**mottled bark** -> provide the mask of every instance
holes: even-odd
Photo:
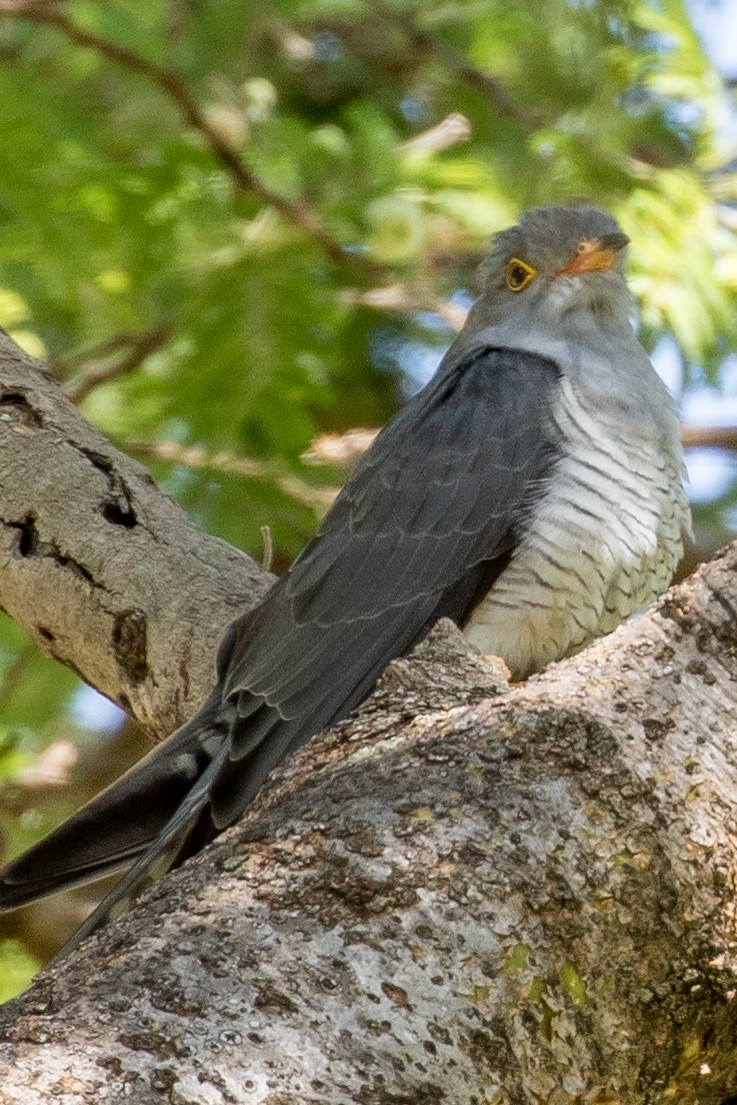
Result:
[[[195,712],[213,680],[213,655],[225,624],[264,593],[269,577],[249,557],[220,540],[204,534],[173,501],[159,492],[146,468],[119,451],[81,417],[46,370],[0,332],[0,607],[20,622],[43,651],[61,661],[126,709],[153,735],[163,736]]]
[[[498,680],[446,625],[438,628],[420,656],[396,662],[358,716],[315,740],[279,771],[243,822],[151,891],[132,913],[111,925],[0,1013],[0,1100],[25,1105],[130,1100],[138,1104],[339,1105],[531,1105],[535,1103],[733,1105],[737,1097],[735,930],[737,758],[733,717],[737,703],[737,548],[733,548],[617,633],[525,685],[494,693]],[[158,601],[164,609],[179,569],[175,565]],[[156,526],[155,492],[150,488],[150,529]],[[136,602],[136,579],[119,582]]]

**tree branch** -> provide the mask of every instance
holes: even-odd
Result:
[[[132,914],[110,926],[0,1014],[7,1101],[39,1105],[54,1094],[75,1105],[118,1091],[140,1102],[227,1100],[238,1105],[378,1103],[547,1102],[635,1103],[675,1100],[681,1105],[721,1105],[734,1092],[737,1031],[733,937],[737,784],[731,717],[737,704],[737,549],[636,621],[540,679],[488,701],[492,681],[452,631],[440,628],[417,658],[392,665],[377,694],[352,721],[306,748],[281,770],[243,823],[151,892]]]
[[[61,661],[129,711],[152,734],[166,733],[195,711],[212,680],[214,651],[225,624],[262,595],[270,579],[250,558],[198,529],[179,507],[157,490],[146,468],[119,452],[81,417],[46,370],[0,333],[0,564],[0,606],[20,622],[43,651]],[[172,579],[179,580],[173,594],[168,591]]]
[[[369,448],[379,429],[356,428],[346,431],[342,434],[329,434],[319,435],[312,444],[305,456],[309,463],[326,464],[334,463],[352,465]],[[718,448],[733,451],[737,450],[737,428],[728,426],[712,427],[704,427],[682,426],[681,437],[684,448]]]
[[[418,25],[411,15],[381,0],[364,0],[365,5],[383,21],[390,23],[399,28],[415,48],[435,58],[452,73],[486,98],[501,116],[520,122],[530,130],[546,122],[540,113],[520,104],[511,97],[497,79],[472,65],[461,52],[442,42]]]
[[[273,208],[315,242],[333,262],[345,268],[373,270],[374,266],[359,255],[347,251],[330,234],[317,211],[305,199],[291,199],[270,189],[250,170],[244,165],[237,151],[226,140],[221,132],[207,118],[174,70],[151,61],[128,46],[112,41],[79,26],[55,6],[26,0],[0,0],[0,15],[13,16],[41,25],[53,27],[78,46],[91,49],[112,61],[144,77],[160,89],[176,106],[187,125],[199,132],[238,190],[250,193]]]
[[[97,353],[98,358],[107,355],[123,347],[125,351],[119,359],[108,363],[88,363],[83,370],[65,385],[65,392],[73,403],[78,404],[94,390],[103,384],[135,372],[149,355],[161,348],[167,341],[172,333],[170,327],[162,325],[144,333],[133,335],[120,335],[100,344]],[[58,364],[54,366],[55,375],[64,370],[65,366]]]
[[[684,426],[682,430],[682,440],[685,448],[716,448],[731,451],[737,450],[737,427],[729,426],[707,427],[692,427]]]
[[[210,454],[198,446],[184,446],[176,442],[166,441],[126,441],[126,449],[134,455],[154,458],[197,470],[210,470],[238,476],[245,479],[257,479],[271,482],[296,501],[306,505],[321,517],[332,504],[339,489],[323,486],[314,486],[287,471],[279,464],[237,455],[229,452]]]
[[[470,121],[463,115],[457,112],[452,112],[437,124],[402,143],[399,148],[403,152],[417,152],[428,153],[441,151],[470,140],[472,133]]]
[[[449,300],[436,296],[423,289],[418,289],[406,284],[393,284],[363,290],[354,288],[344,288],[341,293],[341,302],[369,307],[376,310],[396,312],[404,314],[422,311],[431,311],[443,318],[454,331],[460,332],[467,318],[468,310]]]

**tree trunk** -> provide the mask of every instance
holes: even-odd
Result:
[[[275,774],[243,822],[149,892],[132,912],[106,928],[0,1012],[0,1101],[27,1105],[125,1100],[182,1105],[349,1105],[645,1105],[733,1105],[737,1100],[735,916],[737,773],[733,719],[737,702],[737,548],[732,548],[616,633],[526,684],[496,693],[498,678],[446,623],[411,658],[391,664],[377,692],[355,717],[313,741]],[[0,440],[18,435],[12,492],[2,486],[2,605],[113,698],[124,694],[152,731],[162,731],[190,708],[205,688],[216,633],[260,578],[244,557],[201,535],[147,481],[143,470],[110,448],[30,368],[2,365]],[[113,629],[117,615],[140,609],[147,627],[145,664],[121,664]],[[85,518],[95,540],[75,544],[70,517]],[[55,503],[62,460],[80,474]],[[104,515],[111,500],[136,516],[135,526]],[[38,458],[56,448],[54,468]],[[36,471],[56,474],[48,489]]]

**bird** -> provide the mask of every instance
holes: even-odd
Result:
[[[480,271],[480,295],[434,376],[381,430],[303,551],[257,606],[231,623],[218,649],[215,686],[199,713],[61,826],[0,871],[0,909],[13,909],[62,888],[128,867],[111,893],[80,927],[73,944],[126,907],[154,875],[180,863],[240,817],[276,765],[318,732],[344,718],[368,697],[388,662],[413,650],[440,618],[451,618],[480,653],[502,657],[516,681],[576,652],[655,599],[670,584],[690,529],[677,408],[632,329],[633,305],[623,272],[628,238],[611,215],[589,205],[534,207],[494,237]]]

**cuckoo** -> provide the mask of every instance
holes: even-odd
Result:
[[[275,766],[311,736],[345,716],[368,696],[388,662],[412,649],[440,617],[451,617],[481,652],[502,657],[517,681],[575,652],[657,597],[670,583],[690,525],[676,407],[636,337],[622,263],[628,240],[612,217],[592,207],[534,209],[495,237],[481,272],[482,292],[433,379],[381,431],[305,549],[259,604],[230,625],[219,650],[216,686],[198,714],[67,822],[0,872],[0,908],[13,908],[56,890],[127,865],[129,870],[81,931],[90,931],[143,884],[153,869],[171,867],[237,819]]]

